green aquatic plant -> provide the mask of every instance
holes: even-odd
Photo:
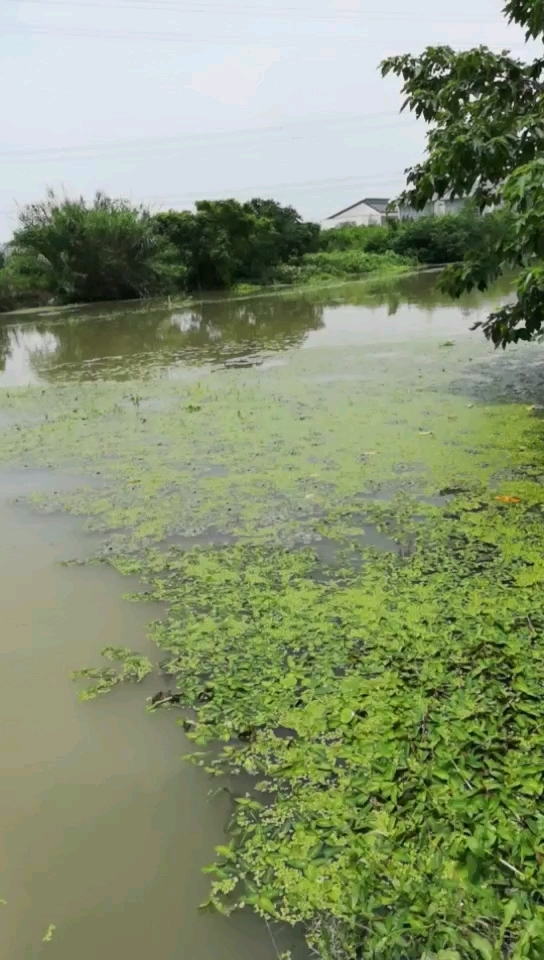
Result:
[[[200,746],[223,740],[221,755],[197,761],[215,772],[244,772],[255,779],[255,792],[238,798],[228,847],[219,847],[210,903],[222,911],[249,904],[265,917],[307,925],[309,940],[321,956],[413,958],[455,952],[461,957],[501,958],[503,949],[518,957],[540,957],[544,946],[544,906],[541,902],[544,862],[544,822],[541,807],[544,790],[544,707],[540,693],[544,679],[544,617],[541,513],[544,497],[535,489],[527,507],[459,495],[447,512],[420,527],[416,548],[409,557],[364,551],[361,569],[328,570],[327,583],[312,578],[318,562],[314,553],[244,546],[188,554],[151,555],[140,571],[152,585],[152,598],[169,603],[169,619],[155,627],[154,640],[169,653],[183,703],[197,713],[188,735]],[[406,520],[394,507],[388,510],[402,532]]]
[[[238,786],[229,838],[211,867],[210,905],[228,912],[245,904],[267,919],[301,925],[321,960],[503,960],[541,960],[543,952],[543,800],[544,564],[543,422],[525,396],[529,375],[522,353],[492,358],[483,337],[471,342],[460,328],[444,362],[444,330],[421,342],[406,332],[386,344],[374,333],[362,345],[293,351],[281,366],[209,371],[193,381],[137,376],[127,367],[124,380],[67,381],[0,394],[0,453],[6,465],[52,466],[82,478],[80,487],[40,496],[40,506],[77,513],[104,537],[101,559],[148,586],[133,599],[164,604],[164,619],[151,628],[194,749],[193,762]],[[137,680],[152,668],[149,660],[124,649],[106,648],[107,666],[79,672],[92,683],[85,697],[109,690],[124,677]],[[520,403],[507,402],[514,389]]]
[[[119,671],[112,667],[84,668],[74,672],[72,676],[72,680],[91,680],[96,682],[82,691],[79,696],[82,701],[86,701],[108,692],[116,685],[126,681],[139,683],[155,668],[148,658],[135,653],[127,648],[120,648],[108,646],[102,649],[101,656],[109,661],[123,665]]]

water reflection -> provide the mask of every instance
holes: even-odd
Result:
[[[316,300],[324,306],[333,307],[347,304],[369,307],[386,307],[389,316],[394,316],[402,305],[413,305],[428,313],[440,307],[454,307],[468,317],[474,309],[480,308],[494,299],[502,300],[511,294],[513,285],[512,277],[506,276],[497,281],[489,291],[483,292],[475,290],[455,301],[439,289],[439,271],[435,270],[361,283],[349,283],[326,288],[305,291],[305,297]]]
[[[143,374],[158,367],[215,365],[244,359],[255,354],[272,353],[300,345],[310,331],[319,329],[322,324],[323,307],[303,300],[287,301],[279,297],[262,297],[251,300],[211,300],[183,307],[170,306],[164,303],[126,304],[114,307],[76,309],[40,316],[20,323],[15,327],[0,326],[0,384],[31,383],[41,379],[91,378],[109,376],[121,379]]]
[[[59,339],[52,333],[40,330],[32,325],[11,328],[0,328],[0,369],[2,373],[0,383],[4,386],[11,386],[23,384],[34,384],[40,381],[36,370],[40,365],[47,362],[49,358],[54,357],[59,347]]]
[[[489,309],[490,301],[504,300],[512,286],[508,278],[487,294],[473,293],[454,303],[439,290],[436,271],[371,283],[352,283],[325,288],[286,291],[247,299],[209,299],[196,303],[178,305],[162,301],[44,310],[0,322],[0,386],[64,379],[94,379],[100,377],[120,380],[149,375],[190,376],[197,366],[249,366],[276,353],[301,346],[326,345],[348,341],[381,331],[393,337],[410,336],[428,327],[431,317],[437,329],[445,325],[446,313],[458,328],[460,316],[466,318],[465,330]]]

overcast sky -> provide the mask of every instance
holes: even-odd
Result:
[[[16,206],[42,197],[46,186],[91,197],[96,189],[148,203],[155,209],[190,207],[195,198],[267,195],[296,206],[305,217],[318,220],[366,196],[393,196],[403,185],[403,169],[421,158],[424,142],[424,124],[399,113],[399,81],[379,78],[378,62],[390,53],[419,52],[428,44],[448,43],[459,48],[485,43],[494,49],[509,48],[524,57],[523,33],[506,25],[497,0],[424,0],[417,4],[401,0],[50,0],[0,0],[0,80],[1,102],[0,151],[0,240],[8,239],[16,222]]]

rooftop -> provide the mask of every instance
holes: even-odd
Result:
[[[371,207],[381,214],[385,214],[389,203],[390,202],[388,198],[364,198],[339,211],[327,218],[328,219],[334,219],[348,212],[361,204],[365,204]]]

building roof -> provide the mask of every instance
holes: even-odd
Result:
[[[366,198],[363,202],[369,206],[374,208],[378,212],[385,214],[388,206],[390,202],[389,198]]]
[[[384,214],[390,201],[386,198],[365,198],[341,210],[327,218],[329,220],[334,219],[362,204],[365,204],[371,207],[381,214]]]

